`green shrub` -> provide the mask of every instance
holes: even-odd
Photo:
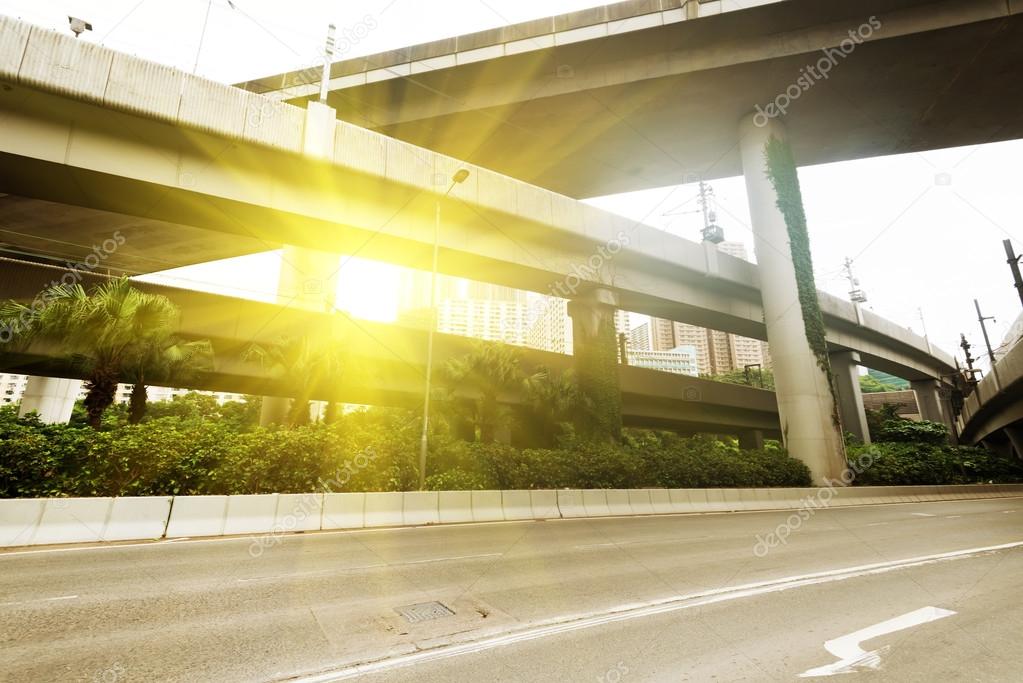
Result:
[[[982,448],[958,447],[928,443],[881,442],[865,446],[850,447],[848,455],[850,463],[860,462],[863,466],[853,482],[857,485],[933,485],[1023,481],[1023,466],[1018,459],[1005,457]]]

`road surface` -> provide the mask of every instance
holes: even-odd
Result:
[[[0,678],[11,681],[480,681],[762,681],[827,680],[830,676],[798,676],[829,668],[844,681],[1013,681],[1023,679],[1023,498],[887,505],[821,510],[803,520],[787,512],[744,513],[520,522],[303,534],[255,542],[253,537],[0,551]],[[446,616],[410,623],[395,608],[437,601],[447,608]],[[757,542],[787,529],[787,541],[770,548]]]

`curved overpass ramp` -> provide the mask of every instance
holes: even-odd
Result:
[[[976,387],[973,393],[965,399],[962,415],[961,440],[967,443],[981,443],[997,448],[1014,450],[1018,457],[1023,458],[1023,343],[1017,343],[995,366],[994,371],[990,372]]]

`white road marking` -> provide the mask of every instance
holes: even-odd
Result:
[[[829,676],[838,674],[855,672],[858,667],[877,669],[880,664],[880,650],[864,651],[859,643],[884,635],[954,615],[955,611],[928,606],[879,623],[824,643],[824,648],[839,659],[831,664],[810,669],[800,674],[800,678]]]
[[[961,515],[951,515],[944,518],[949,519],[956,519],[961,518]]]
[[[695,607],[809,586],[880,574],[993,552],[1023,547],[1023,540],[1011,543],[975,548],[899,560],[844,568],[674,596],[645,603],[628,604],[596,613],[573,615],[543,621],[526,628],[472,642],[443,644],[413,653],[397,655],[353,665],[345,665],[333,670],[305,676],[297,676],[280,679],[295,683],[329,683],[387,670],[485,651],[508,645],[540,639],[568,632],[596,627],[607,624],[690,609]]]
[[[77,599],[79,595],[68,595],[66,596],[60,596],[48,598],[37,599],[4,603],[0,603],[0,607],[11,606],[44,602],[62,601],[64,600]]]
[[[910,514],[921,517],[934,517],[937,515],[926,513],[915,512]]]
[[[878,523],[873,523],[866,525],[869,527],[880,526],[889,524],[889,522],[876,522]]]

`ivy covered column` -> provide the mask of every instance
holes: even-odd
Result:
[[[740,148],[751,216],[767,334],[770,345],[783,439],[790,455],[804,462],[809,468],[815,485],[839,484],[846,467],[845,453],[835,387],[826,346],[823,318],[819,305],[813,271],[805,217],[795,163],[781,122],[750,115],[740,123]]]
[[[615,293],[606,289],[595,289],[568,302],[568,312],[572,320],[572,345],[578,384],[582,402],[577,412],[575,423],[577,434],[584,439],[598,441],[617,441],[621,435],[622,424],[620,387],[618,369],[618,344],[614,317],[619,304]]]

